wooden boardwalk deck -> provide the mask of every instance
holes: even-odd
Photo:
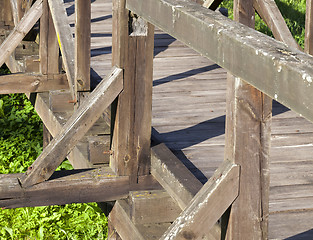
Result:
[[[179,158],[191,171],[196,177],[204,183],[213,173],[223,160],[224,151],[226,79],[227,73],[221,68],[193,51],[163,32],[156,30],[155,43],[153,102],[153,116],[152,123],[155,130],[154,132]],[[304,119],[278,103],[274,102],[273,107],[272,138],[270,171],[271,177],[269,239],[313,239],[313,125]],[[111,66],[111,29],[112,17],[110,0],[92,0],[92,37],[91,64],[93,77],[100,79],[106,75]],[[65,0],[71,20],[74,22],[73,8],[73,0]]]

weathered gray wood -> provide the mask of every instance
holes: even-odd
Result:
[[[313,51],[313,39],[312,35],[313,29],[313,15],[312,0],[307,0],[306,3],[306,11],[305,30],[305,52],[312,55]]]
[[[102,81],[92,93],[72,116],[64,126],[61,132],[54,138],[20,180],[24,188],[47,180],[58,166],[73,148],[75,145],[85,134],[101,115],[103,111],[107,108],[123,89],[123,81],[122,70],[117,68],[113,68],[112,71],[107,78]]]
[[[1,45],[0,48],[0,67],[12,53],[25,36],[30,30],[42,15],[42,0],[38,0],[25,15],[10,34]]]
[[[91,46],[91,41],[90,37],[91,33],[91,2],[84,0],[75,0],[75,12],[76,16],[75,29],[75,80],[80,86],[82,90],[90,90],[90,60],[91,54],[90,50]]]
[[[254,0],[254,7],[260,16],[271,30],[275,38],[285,43],[290,47],[302,50],[302,49],[295,40],[292,35],[283,17],[274,0]]]
[[[214,11],[218,8],[222,1],[223,0],[204,0],[204,3],[201,5],[203,6],[210,9]]]
[[[13,14],[13,18],[14,24],[16,27],[18,23],[21,19],[23,15],[22,6],[22,4],[21,0],[10,0],[11,8]]]
[[[49,107],[54,113],[61,112],[68,112],[72,113],[74,111],[74,107],[72,101],[72,97],[70,91],[66,91],[62,90],[58,91],[52,91],[52,88],[50,92],[49,90]]]
[[[235,75],[243,79],[265,93],[269,96],[276,99],[313,122],[313,114],[310,110],[313,106],[311,99],[312,88],[313,70],[309,68],[313,62],[313,58],[292,48],[289,48],[284,44],[254,30],[234,22],[212,11],[207,10],[190,1],[186,2],[180,2],[173,0],[160,0],[156,1],[148,0],[143,3],[133,0],[127,1],[127,8],[131,10],[148,21],[164,30],[205,56],[209,58]],[[185,31],[187,25],[189,30]]]
[[[129,196],[129,200],[131,208],[130,215],[133,223],[136,224],[167,223],[172,222],[178,217],[181,212],[181,208],[177,204],[177,202],[170,197],[166,191],[162,190],[156,190],[154,191],[136,191],[130,192]]]
[[[111,201],[127,197],[129,191],[133,191],[147,189],[159,189],[158,183],[149,176],[143,176],[140,182],[134,185],[129,185],[129,177],[125,176],[116,176],[114,172],[109,168],[99,168],[95,169],[86,169],[54,172],[50,180],[33,186],[28,188],[21,187],[18,179],[21,178],[22,174],[6,174],[0,175],[0,191],[1,195],[0,200],[0,207],[7,208],[12,208],[33,206],[62,205],[72,203]]]
[[[75,57],[75,45],[70,26],[68,20],[67,14],[62,0],[48,0],[49,6],[51,13],[54,25],[57,35],[59,46],[61,50],[63,62],[68,80],[70,90],[73,98],[73,102],[77,102],[77,90],[79,83],[77,84],[75,81],[75,63],[74,65]]]
[[[66,76],[65,74],[57,74],[49,75],[16,73],[18,74],[12,74],[0,76],[0,94],[18,93],[35,92],[40,92],[52,90],[63,89],[67,89],[68,87]]]
[[[109,135],[96,136],[92,136],[88,137],[88,153],[89,159],[92,164],[109,164],[110,160],[111,151],[110,150],[110,135],[108,134]]]
[[[190,172],[172,152],[163,144],[160,144],[152,148],[151,167],[151,172],[154,177],[158,180],[163,187],[177,202],[181,208],[181,209],[185,209],[191,200],[202,187],[202,185]]]
[[[245,82],[239,78],[229,75],[228,78],[228,88],[226,106],[226,136],[225,159],[237,164],[241,167],[240,176],[240,193],[237,199],[232,205],[230,212],[229,221],[226,234],[226,239],[266,239],[268,232],[269,200],[269,150],[270,146],[272,107],[272,99]],[[247,25],[254,28],[254,12],[252,0],[238,0],[234,2],[234,19]]]
[[[116,114],[111,117],[115,120],[112,141],[112,149],[113,153],[110,164],[115,171],[120,175],[130,175],[131,182],[136,182],[139,175],[144,175],[149,173],[151,156],[150,147],[152,109],[152,77],[154,34],[154,27],[136,16],[129,14],[125,7],[125,0],[113,1],[113,18],[112,49],[113,53],[112,60],[112,64],[124,69],[124,88],[118,99],[117,104],[113,110]],[[130,19],[133,25],[129,27]]]
[[[173,223],[160,239],[164,240],[177,239],[202,239],[207,234],[217,221],[237,197],[239,193],[239,177],[240,167],[226,160],[196,195],[188,206]]]
[[[136,239],[140,240],[144,240],[143,236],[141,234],[138,230],[134,223],[131,221],[130,214],[130,208],[126,200],[117,200],[115,204],[108,218],[108,219],[120,237],[124,240],[132,240]],[[110,232],[107,234],[111,234]]]

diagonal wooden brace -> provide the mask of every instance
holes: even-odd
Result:
[[[214,174],[196,195],[189,205],[173,223],[160,239],[162,240],[179,239],[202,239],[202,237],[208,234],[211,228],[238,196],[239,192],[239,183],[240,167],[228,161],[224,161],[222,165],[218,168]]]
[[[103,112],[115,99],[123,89],[123,73],[122,69],[116,68],[114,67],[111,72],[86,99],[77,111],[72,116],[64,126],[61,132],[54,138],[24,175],[20,179],[21,183],[23,187],[28,187],[46,180],[49,178],[76,144],[80,140],[99,118]]]

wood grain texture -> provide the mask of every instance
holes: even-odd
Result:
[[[210,230],[222,215],[229,207],[237,197],[239,193],[239,177],[240,167],[231,163],[232,162],[225,161],[209,180],[195,196],[187,207],[173,223],[160,239],[164,240],[177,239],[203,239],[210,231]]]
[[[306,3],[306,10],[305,29],[305,48],[305,52],[312,55],[313,51],[313,39],[312,35],[313,29],[313,11],[312,2],[311,0],[307,0]]]
[[[112,115],[114,122],[114,128],[112,140],[112,148],[113,154],[111,160],[111,167],[120,175],[129,175],[132,182],[136,182],[139,175],[145,174],[149,173],[150,165],[150,148],[152,100],[152,76],[154,32],[154,26],[141,21],[141,27],[147,31],[143,34],[135,31],[129,33],[128,24],[128,12],[125,8],[125,0],[113,1],[113,27],[112,64],[124,69],[124,87],[123,91],[119,96],[116,105],[113,110],[115,114]],[[134,16],[131,21],[138,21]]]
[[[264,94],[245,82],[239,78],[229,75],[228,79],[226,109],[226,130],[225,159],[232,161],[241,167],[240,178],[240,193],[238,197],[231,207],[228,226],[227,225],[226,239],[266,239],[268,234],[269,196],[269,186],[270,182],[269,175],[269,156],[271,129],[272,105],[272,100]],[[247,0],[239,0],[234,2],[234,20],[241,22],[249,26],[254,28],[254,14],[253,1]]]
[[[123,81],[122,70],[117,68],[113,68],[111,74],[98,85],[96,89],[92,92],[76,112],[72,116],[64,126],[62,130],[51,142],[44,150],[20,180],[24,188],[47,180],[76,144],[86,133],[90,128],[98,119],[101,115],[103,111],[107,108],[123,89]]]
[[[90,40],[91,34],[91,2],[83,0],[75,0],[75,14],[76,18],[75,27],[75,80],[80,86],[80,90],[90,90],[90,68],[91,46],[91,38]]]
[[[65,74],[42,75],[40,74],[32,74],[16,73],[18,74],[13,74],[0,76],[0,94],[20,93],[33,92],[40,92],[52,90],[63,89],[67,89],[68,87],[66,76]]]

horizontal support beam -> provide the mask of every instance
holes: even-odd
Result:
[[[150,176],[142,176],[139,183],[131,186],[129,184],[129,177],[125,176],[116,176],[114,172],[109,168],[99,168],[95,169],[89,169],[62,171],[54,172],[50,180],[28,188],[22,188],[18,180],[23,174],[6,174],[0,175],[0,208],[7,208],[30,207],[37,206],[60,205],[72,203],[95,202],[112,201],[127,197],[130,191],[139,190],[151,190],[160,188],[159,184]]]
[[[68,89],[68,84],[67,79],[65,74],[44,75],[38,74],[16,73],[18,74],[14,74],[4,75],[0,76],[0,94],[20,93],[33,92],[40,92],[52,90],[57,90]]]
[[[244,80],[266,94],[310,120],[313,121],[313,67],[313,58],[297,49],[291,48],[282,43],[263,34],[231,20],[219,14],[204,8],[191,1],[165,0],[128,0],[126,7],[138,15],[176,38],[206,57],[210,59],[236,76]]]
[[[11,33],[0,46],[0,66],[4,65],[3,64],[12,53],[14,50],[19,44],[39,19],[41,17],[42,13],[42,0],[37,0],[31,8],[24,16]]]
[[[210,232],[210,230],[238,196],[239,192],[239,179],[240,167],[227,161],[225,161],[216,171],[212,177],[208,181],[196,195],[188,206],[173,223],[160,239],[160,240],[189,239],[201,239]]]
[[[85,100],[78,109],[71,117],[64,126],[60,133],[55,137],[53,139],[36,160],[20,179],[23,187],[28,187],[46,180],[49,178],[76,144],[88,131],[99,118],[107,107],[111,104],[122,90],[123,88],[123,72],[121,69],[113,67],[111,72],[96,88]]]

